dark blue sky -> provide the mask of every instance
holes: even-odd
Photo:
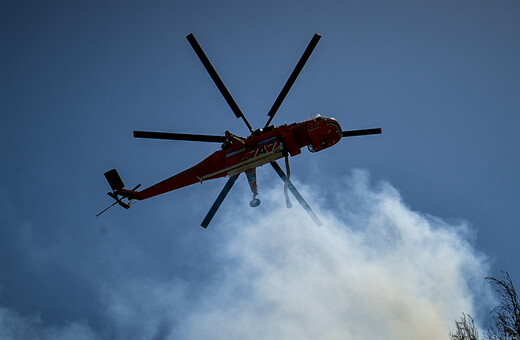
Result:
[[[472,245],[468,251],[483,263],[482,277],[508,270],[514,280],[519,280],[517,211],[520,169],[518,123],[520,75],[519,23],[520,5],[514,1],[366,1],[362,2],[332,1],[193,2],[63,1],[20,1],[0,4],[0,111],[0,177],[0,305],[33,333],[59,329],[63,336],[78,329],[95,338],[155,335],[164,338],[179,332],[180,317],[200,296],[200,291],[223,277],[227,267],[239,259],[219,254],[233,239],[236,228],[229,216],[255,224],[271,214],[270,208],[282,195],[283,186],[267,166],[258,171],[262,207],[249,212],[249,188],[241,177],[208,231],[197,227],[226,180],[204,183],[137,204],[128,212],[116,207],[97,219],[93,216],[110,203],[103,172],[117,167],[126,184],[148,186],[196,163],[215,150],[219,145],[131,139],[132,129],[217,134],[227,131],[246,136],[248,130],[231,112],[184,37],[193,32],[244,113],[255,127],[264,126],[267,112],[315,31],[323,36],[274,120],[275,124],[307,120],[313,112],[337,118],[345,130],[382,126],[382,136],[353,138],[319,154],[304,153],[291,160],[293,177],[310,196],[308,201],[325,215],[343,216],[354,230],[370,229],[368,224],[351,222],[347,216],[356,215],[356,199],[346,199],[352,169],[365,169],[374,183],[386,182],[400,193],[404,207],[429,219],[443,219],[451,229],[464,224],[469,229],[461,237]],[[156,332],[140,333],[116,316],[120,301],[108,293],[120,290],[140,295],[139,285],[121,287],[121,282],[147,281],[155,283],[181,282],[182,300],[168,311],[170,319],[152,325]],[[305,214],[294,208],[288,215]],[[186,338],[197,335],[184,329]]]

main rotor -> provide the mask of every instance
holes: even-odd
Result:
[[[255,131],[226,87],[193,34],[191,33],[186,37],[196,54],[227,103],[237,118],[241,118],[252,135]],[[273,104],[268,113],[268,119],[263,129],[265,130],[271,123],[288,93],[305,65],[320,39],[322,35],[315,33],[280,92]],[[174,140],[222,143],[226,138],[223,136],[162,132],[140,131],[134,131],[134,137],[139,138],[144,138]],[[348,137],[382,133],[381,129],[361,129],[363,130],[342,131],[342,137]]]
[[[192,47],[201,62],[236,117],[242,119],[250,132],[252,133],[255,131],[224,84],[222,80],[211,63],[193,34],[191,32],[186,38]],[[289,77],[272,106],[267,114],[268,119],[263,129],[266,129],[271,123],[281,105],[310,56],[321,37],[319,33],[315,33]],[[163,132],[134,131],[134,137],[141,138],[147,138],[190,141],[211,142],[223,142],[224,136],[215,136],[195,134],[167,133]]]
[[[186,38],[192,47],[226,101],[237,118],[242,118],[242,119],[252,134],[254,130],[241,110],[229,92],[214,68],[192,33],[190,33]],[[273,119],[286,96],[306,63],[321,37],[318,33],[315,33],[293,71],[267,114],[269,118],[265,124],[264,129],[268,127]]]

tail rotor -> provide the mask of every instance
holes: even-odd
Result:
[[[115,200],[115,202],[96,215],[96,217],[101,215],[103,213],[117,204],[126,209],[129,209],[132,204],[133,204],[134,200],[133,198],[130,198],[122,194],[121,193],[125,186],[123,182],[116,169],[112,169],[104,173],[105,177],[107,180],[113,192],[109,192],[106,194]],[[138,189],[142,185],[140,183],[130,191],[132,192]],[[126,199],[129,201],[125,202],[122,200]]]

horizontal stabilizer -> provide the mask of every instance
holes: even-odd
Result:
[[[124,184],[116,169],[112,169],[104,173],[105,176],[109,184],[113,191],[115,191],[124,188]]]

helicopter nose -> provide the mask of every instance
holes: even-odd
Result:
[[[341,126],[337,120],[333,118],[329,118],[327,122],[327,124],[329,124],[335,126],[337,129],[337,131],[341,137],[342,132],[342,128]]]

